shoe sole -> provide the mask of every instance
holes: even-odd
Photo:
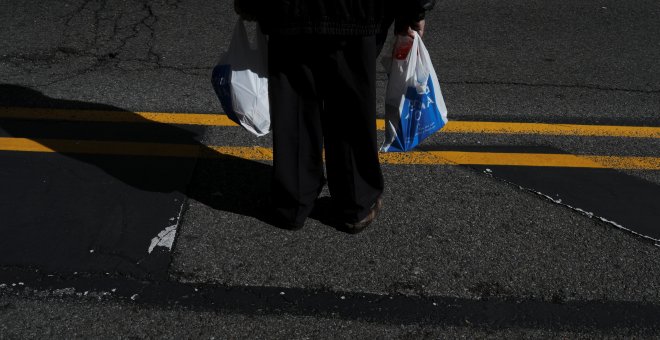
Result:
[[[356,234],[361,232],[365,229],[377,218],[382,207],[382,199],[379,197],[372,207],[368,215],[362,220],[354,224],[347,223],[343,226],[347,233],[352,234]]]

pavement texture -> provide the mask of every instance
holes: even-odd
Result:
[[[61,154],[0,152],[0,212],[0,338],[375,338],[660,338],[660,249],[656,243],[598,218],[617,208],[619,216],[642,216],[646,224],[660,211],[660,170],[580,170],[438,165],[383,165],[386,187],[383,212],[373,226],[357,236],[341,233],[328,224],[327,191],[322,193],[317,210],[300,232],[280,230],[263,221],[263,209],[268,199],[270,164],[233,157],[214,159],[155,159]],[[651,0],[525,1],[444,0],[428,15],[425,43],[431,55],[452,120],[660,126],[660,5]],[[0,1],[0,105],[137,112],[218,113],[222,111],[210,82],[211,70],[226,49],[236,20],[231,1],[173,0],[113,1],[92,0]],[[272,147],[270,137],[257,138],[237,127],[200,127],[142,124],[43,122],[0,119],[0,137],[52,138]],[[425,141],[419,150],[454,150],[562,153],[581,155],[660,156],[660,141],[656,138],[639,138],[439,133]],[[172,247],[153,247],[154,237],[171,224],[177,227]],[[377,90],[382,99],[386,82],[385,67],[379,67]],[[623,228],[638,223],[628,218]],[[587,211],[586,201],[597,205]]]
[[[117,303],[108,303],[101,307],[94,301],[88,302],[80,301],[72,302],[59,300],[40,302],[21,299],[6,298],[2,305],[4,320],[13,326],[7,328],[7,323],[0,325],[0,331],[8,338],[32,338],[57,337],[63,333],[76,338],[103,337],[126,337],[127,332],[138,338],[236,338],[306,338],[329,339],[380,338],[389,339],[452,338],[477,338],[490,339],[513,338],[569,338],[573,339],[620,338],[649,335],[623,330],[604,332],[594,329],[585,329],[581,331],[525,328],[476,328],[465,320],[463,326],[389,325],[340,319],[285,315],[275,316],[251,315],[193,310],[176,310],[128,307]],[[110,329],[102,325],[111,324],[116,325]],[[41,318],[31,318],[37,312]]]
[[[384,209],[376,225],[358,236],[342,234],[324,224],[312,221],[300,232],[280,231],[257,220],[191,201],[177,246],[172,271],[184,281],[215,282],[227,285],[286,287],[309,287],[322,290],[476,298],[492,294],[515,298],[588,300],[608,298],[623,301],[658,301],[658,282],[649,281],[645,274],[659,269],[658,248],[652,243],[641,243],[637,238],[596,222],[514,187],[467,169],[431,166],[415,168],[384,166],[387,188],[384,197]],[[245,180],[219,175],[217,179],[226,183],[217,186],[235,192],[227,181],[243,188]],[[255,192],[244,197],[231,196],[240,205],[248,205],[261,195]]]

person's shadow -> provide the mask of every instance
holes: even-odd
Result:
[[[222,154],[198,142],[205,128],[197,126],[176,126],[150,121],[134,113],[113,106],[52,98],[32,89],[16,85],[0,84],[0,110],[10,110],[14,108],[33,108],[77,110],[79,114],[97,114],[100,110],[109,116],[120,117],[122,122],[106,122],[0,118],[0,137],[34,140],[51,149],[54,153],[0,151],[0,250],[0,265],[30,265],[55,270],[92,270],[109,271],[123,267],[118,262],[139,263],[146,254],[149,241],[180,217],[185,196],[212,208],[255,218],[270,223],[266,208],[269,200],[271,165]],[[107,141],[190,145],[199,148],[200,157],[170,157],[148,156],[99,155],[92,150],[87,153],[68,153],[61,149],[61,140],[72,140],[83,144],[87,141]],[[221,233],[224,226],[213,225]],[[100,259],[101,254],[107,255],[105,260]],[[142,268],[140,272],[151,270]]]

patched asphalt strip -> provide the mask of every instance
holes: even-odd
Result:
[[[583,214],[591,218],[595,218],[621,229],[649,238],[660,243],[660,186],[642,179],[609,169],[591,169],[548,167],[524,167],[472,165],[470,166],[494,177],[519,186],[529,191],[536,193],[553,202],[567,207]]]
[[[244,286],[229,286],[218,284],[191,284],[169,281],[148,281],[117,277],[80,275],[64,276],[60,274],[53,275],[21,269],[0,268],[0,295],[61,299],[89,299],[93,301],[120,301],[159,308],[179,308],[205,311],[223,311],[255,316],[288,314],[298,316],[309,316],[362,321],[384,324],[408,324],[486,327],[496,329],[515,327],[523,328],[605,332],[623,329],[635,329],[640,334],[655,334],[660,328],[660,306],[650,303],[614,301],[567,301],[558,296],[549,301],[533,299],[505,299],[485,288],[479,300],[439,296],[384,295],[299,288]]]
[[[7,195],[0,195],[0,215],[4,216],[0,224],[0,265],[36,266],[51,271],[119,272],[139,277],[165,277],[171,258],[170,252],[187,198],[185,194],[195,163],[194,159],[173,161],[167,158],[81,155],[72,156],[53,153],[32,154],[0,151],[0,186]]]
[[[93,152],[74,153],[60,152],[28,153],[0,151],[0,186],[8,195],[0,195],[0,214],[6,217],[0,222],[0,265],[38,267],[45,270],[66,272],[117,273],[143,278],[165,278],[171,259],[171,251],[187,200],[186,191],[196,163],[196,158],[167,158],[144,155],[131,157],[132,145],[152,143],[186,145],[183,149],[203,150],[204,146],[198,143],[198,138],[203,134],[204,126],[178,127],[151,121],[132,112],[105,105],[91,105],[92,110],[64,110],[79,115],[109,112],[113,114],[97,114],[97,119],[89,121],[63,120],[32,121],[28,120],[0,119],[0,139],[13,138],[24,140],[43,138],[60,138],[70,145],[82,146]],[[117,141],[114,149],[123,151],[112,154],[98,155],[93,151],[97,147],[84,141],[95,138],[132,141],[128,146]],[[73,106],[90,104],[43,97],[53,106]],[[45,143],[42,148],[58,148],[54,144]],[[39,110],[23,109],[27,112],[44,112]],[[116,123],[116,117],[120,117],[122,123]],[[124,124],[125,121],[144,124]]]

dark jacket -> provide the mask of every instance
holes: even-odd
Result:
[[[313,34],[336,35],[370,35],[381,34],[388,29],[394,19],[400,24],[412,23],[423,19],[426,12],[434,7],[436,0],[235,0],[236,11],[243,16],[255,19],[259,22],[264,32],[268,34]]]

